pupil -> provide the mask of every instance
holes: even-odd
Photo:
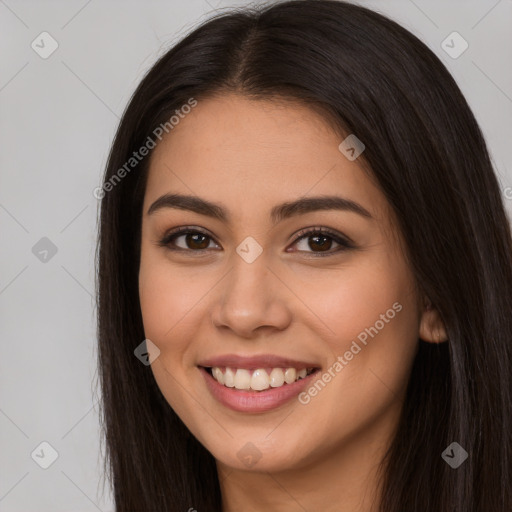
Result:
[[[315,241],[312,243],[315,244],[316,244],[320,246],[320,248],[329,249],[330,243],[329,237],[321,235],[319,236],[314,236],[310,238]],[[328,240],[327,247],[322,247],[322,244],[318,244],[317,240],[322,239],[323,239],[324,243]],[[314,249],[313,245],[311,243],[309,244],[311,249]]]
[[[195,248],[203,249],[208,247],[208,243],[206,240],[207,239],[206,235],[205,235],[197,233],[195,234],[191,234],[187,235],[187,244],[192,238],[192,245],[196,244]],[[203,242],[201,245],[201,242],[197,242],[193,239],[199,238],[197,237],[201,237],[203,238]],[[206,245],[205,242],[206,241]]]

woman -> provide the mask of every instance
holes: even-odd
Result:
[[[422,42],[396,23],[368,9],[342,2],[303,0],[221,14],[201,25],[161,57],[138,86],[123,116],[111,150],[102,188],[98,281],[99,360],[109,475],[118,511],[257,511],[262,510],[502,512],[512,510],[511,481],[512,422],[511,355],[512,325],[512,245],[510,228],[483,136],[468,105],[446,68]]]

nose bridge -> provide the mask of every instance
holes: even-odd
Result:
[[[241,335],[250,336],[251,332],[261,326],[272,326],[281,329],[289,319],[289,315],[286,309],[286,301],[281,300],[278,281],[268,267],[270,263],[266,253],[255,246],[252,241],[241,242],[232,258],[231,271],[226,275],[219,301],[214,309],[213,318],[213,324],[219,326],[224,325]]]
[[[228,284],[225,291],[225,295],[226,301],[231,301],[235,303],[230,306],[237,308],[246,307],[254,310],[264,308],[269,298],[269,292],[270,286],[268,282],[270,273],[267,266],[269,264],[267,255],[261,251],[260,254],[256,254],[254,248],[245,244],[240,244],[232,258],[232,270],[228,276]]]

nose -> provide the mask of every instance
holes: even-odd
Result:
[[[217,287],[217,294],[212,313],[212,324],[219,329],[229,329],[236,337],[251,339],[262,335],[262,331],[280,331],[286,328],[291,322],[291,313],[290,309],[292,293],[288,287],[283,283],[283,277],[269,267],[264,253],[251,263],[246,262],[235,253],[233,266],[224,278],[221,285]]]

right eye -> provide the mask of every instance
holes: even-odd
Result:
[[[214,239],[201,230],[188,228],[179,228],[168,233],[158,242],[158,245],[168,248],[169,250],[178,251],[201,252],[209,249],[210,242]],[[181,238],[183,238],[181,246],[176,243]]]

